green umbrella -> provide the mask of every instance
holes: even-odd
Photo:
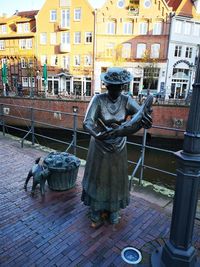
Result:
[[[7,82],[7,68],[5,63],[4,62],[2,69],[2,78],[3,84],[6,84]]]
[[[43,72],[44,84],[46,87],[47,83],[47,76],[48,78],[47,70],[47,66],[45,63],[43,67]]]

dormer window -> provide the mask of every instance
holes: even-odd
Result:
[[[7,32],[7,25],[5,24],[1,25],[0,26],[0,33],[2,34],[6,34]]]
[[[25,33],[29,32],[30,28],[29,30],[29,23],[18,23],[17,26],[17,32],[20,33]]]

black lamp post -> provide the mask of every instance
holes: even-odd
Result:
[[[153,267],[196,267],[200,266],[199,261],[198,263],[195,249],[192,245],[192,238],[198,197],[198,193],[200,181],[200,48],[199,50],[198,60],[197,64],[195,80],[193,87],[192,99],[189,114],[184,140],[183,150],[176,153],[177,161],[177,173],[176,186],[173,209],[172,219],[169,239],[164,246],[157,250],[152,254],[151,261]]]

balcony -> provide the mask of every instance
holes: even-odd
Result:
[[[70,44],[60,44],[60,52],[63,53],[69,53],[71,51],[71,47]]]
[[[60,24],[59,26],[59,30],[64,31],[65,30],[69,30],[70,29],[70,25],[65,25],[67,24],[63,25],[65,24]]]

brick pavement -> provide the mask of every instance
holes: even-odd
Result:
[[[120,254],[122,249],[127,246],[133,246],[141,250],[143,256],[143,260],[141,266],[149,266],[149,256],[152,251],[164,242],[169,235],[170,213],[165,210],[157,204],[153,204],[137,196],[131,195],[131,204],[126,209],[121,211],[122,218],[115,230],[110,224],[105,224],[97,230],[91,229],[88,214],[88,208],[83,205],[80,200],[81,192],[81,179],[83,174],[84,168],[80,166],[76,188],[62,192],[51,191],[46,184],[46,197],[42,199],[38,190],[35,197],[30,196],[31,182],[26,193],[23,189],[23,185],[28,171],[33,164],[36,157],[44,155],[48,153],[28,146],[21,150],[19,142],[8,137],[4,137],[0,134],[0,211],[1,215],[0,226],[0,266],[12,267],[35,266],[75,266],[86,267],[129,266],[122,261]],[[200,249],[200,222],[196,220],[193,240],[198,253]]]

